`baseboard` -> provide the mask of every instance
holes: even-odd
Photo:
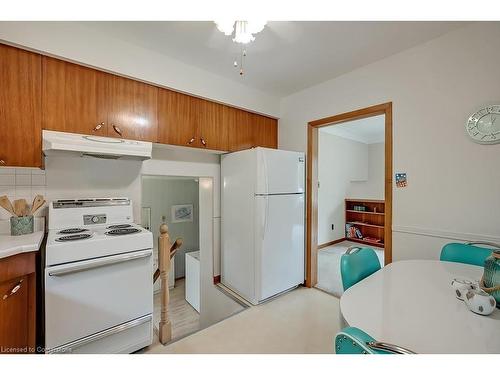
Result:
[[[317,248],[318,250],[335,244],[342,242],[346,240],[345,238],[342,238],[335,240],[325,243],[318,245]]]
[[[220,283],[221,281],[221,276],[219,275],[215,276],[213,276],[213,284],[216,285]]]

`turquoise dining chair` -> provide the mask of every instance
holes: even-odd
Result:
[[[414,352],[405,348],[392,344],[377,341],[365,332],[355,327],[346,327],[335,336],[335,353],[338,354],[415,354]]]
[[[356,246],[352,246],[347,249],[346,253],[342,255],[340,263],[342,282],[344,291],[375,272],[381,269],[381,266],[378,258],[374,250],[370,248],[363,248]]]
[[[500,248],[500,245],[487,242],[469,242],[467,243],[451,243],[444,245],[441,251],[440,258],[441,261],[457,262],[479,266],[484,266],[484,263],[487,257],[491,255],[492,249],[476,246],[473,245],[483,245]]]

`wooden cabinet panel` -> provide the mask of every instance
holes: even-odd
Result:
[[[229,133],[229,127],[223,123],[223,116],[224,106],[220,104],[205,100],[199,99],[197,107],[198,136],[200,143],[200,147],[215,150],[228,151]]]
[[[2,276],[0,283],[0,346],[3,352],[21,353],[34,352],[35,344],[36,298],[35,297],[36,288],[35,273],[23,274],[26,271],[35,269],[35,257],[34,253],[14,255],[0,260],[0,273]],[[6,279],[7,275],[11,276],[17,275],[10,279]]]
[[[256,146],[271,148],[277,148],[277,120],[260,115],[252,114],[253,143]]]
[[[41,151],[41,56],[30,52],[0,44],[0,166],[42,167]]]
[[[224,113],[224,124],[229,128],[229,151],[237,151],[247,149],[254,147],[251,118],[251,114],[248,112],[225,106],[223,113]]]
[[[229,133],[228,137],[229,141],[229,151],[235,151],[247,149],[260,146],[260,147],[277,148],[277,120],[263,116],[225,106],[224,116],[224,123],[229,129]]]
[[[114,75],[107,74],[107,79],[108,83],[106,92],[108,113],[108,136],[117,137],[121,137],[127,139],[157,142],[157,136],[158,127],[157,116],[157,106],[158,88],[144,83]]]
[[[48,57],[42,57],[42,106],[43,114],[42,125],[43,129],[83,134],[107,135],[107,118],[105,104],[106,74],[96,70]]]
[[[197,147],[199,144],[196,113],[199,99],[190,96],[165,89],[159,89],[158,98],[158,141],[159,143],[183,146]]]

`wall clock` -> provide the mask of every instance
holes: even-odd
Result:
[[[500,105],[491,105],[485,107],[474,113],[470,116],[466,124],[466,130],[471,139],[475,142],[482,144],[495,144],[500,143]]]

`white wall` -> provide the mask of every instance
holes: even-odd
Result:
[[[374,144],[368,144],[347,139],[320,130],[319,134],[318,161],[318,178],[320,185],[318,192],[318,244],[322,244],[345,237],[345,198],[372,199],[384,199],[384,143]],[[330,227],[334,223],[334,230]]]
[[[282,99],[279,133],[279,148],[305,151],[307,142],[306,125],[309,121],[389,101],[393,101],[394,172],[408,172],[408,188],[393,188],[393,255],[395,260],[415,258],[438,258],[441,244],[447,240],[437,238],[481,239],[500,242],[499,214],[500,210],[500,175],[498,168],[500,161],[500,145],[486,146],[475,144],[467,138],[464,128],[468,116],[482,106],[500,101],[500,70],[497,65],[500,60],[500,49],[496,47],[500,38],[500,23],[474,23],[426,43]]]
[[[0,41],[25,47],[58,57],[163,86],[202,97],[272,116],[279,116],[279,98],[267,94],[263,92],[184,63],[162,54],[123,41],[78,23],[64,22],[0,22]]]
[[[153,176],[143,176],[142,181],[142,207],[149,207],[151,211],[151,227],[153,231],[155,250],[155,257],[157,260],[157,248],[159,232],[158,229],[162,223],[168,224],[170,238],[173,241],[178,238],[182,238],[183,244],[174,257],[175,264],[171,273],[176,278],[180,278],[185,276],[185,253],[199,250],[199,199],[198,182],[193,179],[175,179]],[[172,223],[171,207],[178,204],[189,204],[193,205],[193,220],[186,222]]]
[[[348,193],[349,197],[358,198],[384,200],[385,193],[384,190],[385,170],[385,143],[380,143],[366,144],[368,154],[367,167],[367,179],[363,181],[351,181]]]
[[[344,217],[344,200],[348,197],[350,185],[352,180],[366,179],[368,162],[368,148],[366,144],[340,137],[325,132],[319,131],[318,154],[318,178],[320,185],[318,192],[318,244],[323,244],[344,237],[345,218]],[[332,224],[334,224],[334,230],[330,229]]]

